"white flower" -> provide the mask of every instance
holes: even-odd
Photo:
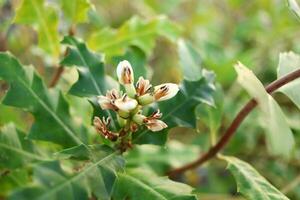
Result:
[[[117,99],[114,103],[114,104],[118,109],[122,111],[129,112],[137,107],[138,103],[135,99],[128,98],[126,94],[122,97],[123,98]]]
[[[104,109],[110,109],[115,110],[116,108],[114,104],[114,101],[119,98],[119,94],[118,94],[117,90],[113,89],[114,90],[107,91],[106,96],[98,96],[98,102],[101,108]]]
[[[134,77],[133,70],[130,63],[126,60],[124,60],[119,63],[117,67],[117,76],[120,83],[124,85],[127,84],[132,84],[134,81]]]
[[[152,131],[156,132],[168,127],[167,124],[166,124],[162,121],[154,118],[152,119],[146,119],[145,122],[146,127]]]
[[[156,101],[163,101],[171,98],[175,96],[179,90],[179,88],[177,84],[171,83],[166,83],[154,87],[154,91],[153,95]]]
[[[162,121],[158,119],[161,118],[162,114],[161,112],[160,114],[160,110],[158,110],[156,111],[148,117],[144,118],[143,121],[147,128],[154,132],[159,131],[163,129],[169,127]]]
[[[102,134],[105,138],[113,141],[116,141],[118,137],[116,134],[108,130],[109,124],[110,126],[111,118],[108,118],[105,120],[104,116],[102,120],[98,117],[94,117],[93,123],[95,128],[96,129],[98,133]]]

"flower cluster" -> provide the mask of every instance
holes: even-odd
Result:
[[[98,96],[98,103],[103,110],[112,110],[117,113],[118,122],[122,128],[119,133],[115,133],[109,130],[110,118],[104,119],[106,118],[101,119],[97,117],[94,118],[94,125],[97,131],[107,139],[114,141],[130,132],[136,132],[139,126],[145,125],[150,131],[160,131],[168,126],[160,119],[162,115],[159,110],[156,111],[148,117],[142,114],[142,108],[145,106],[155,102],[167,100],[175,96],[179,90],[178,84],[168,83],[163,84],[153,87],[150,83],[150,81],[140,77],[134,86],[134,77],[133,70],[130,63],[125,60],[119,63],[117,67],[117,75],[119,83],[124,86],[126,93],[123,93],[115,89],[108,91],[105,96]]]

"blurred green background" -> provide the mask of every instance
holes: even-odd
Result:
[[[109,27],[117,29],[134,16],[138,16],[143,19],[150,19],[157,16],[165,15],[175,23],[177,28],[176,34],[192,43],[201,55],[202,66],[215,72],[219,88],[216,93],[218,116],[214,116],[216,121],[220,120],[219,129],[215,130],[210,129],[210,122],[205,114],[205,105],[199,107],[199,121],[197,130],[178,128],[171,130],[170,140],[178,140],[185,144],[191,144],[200,146],[202,152],[210,147],[209,136],[209,131],[217,132],[217,137],[222,133],[249,97],[235,82],[236,75],[233,66],[238,60],[253,70],[262,83],[266,84],[276,79],[276,69],[280,52],[289,51],[300,53],[300,22],[288,8],[286,1],[282,0],[163,0],[91,0],[95,8],[89,12],[89,23],[78,24],[76,35],[88,41],[92,33]],[[234,155],[250,163],[273,184],[285,193],[292,199],[300,199],[300,154],[299,149],[295,149],[295,156],[289,161],[284,160],[270,156],[267,152],[261,126],[264,122],[257,117],[255,110],[245,121],[225,150],[225,154]],[[25,64],[33,64],[49,84],[54,71],[53,64],[36,48],[37,40],[36,32],[30,26],[11,24],[15,9],[20,2],[16,0],[0,0],[0,51],[9,50]],[[107,69],[113,76],[117,61],[125,57],[132,57],[137,65],[147,66],[146,70],[149,78],[156,84],[163,82],[180,82],[182,75],[179,65],[176,41],[159,35],[155,41],[154,49],[148,55],[134,46],[128,46],[122,54],[107,57]],[[208,164],[196,170],[186,173],[183,180],[197,188],[201,199],[236,199],[236,186],[232,176],[225,169],[225,162],[213,160]],[[12,121],[21,129],[28,130],[32,121],[32,117],[17,109],[0,105],[0,126]],[[297,144],[300,144],[300,120],[299,111],[284,95],[276,94],[275,97],[284,110],[293,129]],[[73,70],[69,70],[70,73],[64,73],[58,84],[66,93],[70,86],[77,78]],[[0,99],[4,95],[7,85],[0,79]],[[80,110],[73,109],[72,112],[88,121],[88,113],[83,116]],[[61,36],[67,33],[66,24],[60,24],[59,29]],[[77,101],[75,97],[67,96],[75,109]],[[90,108],[86,104],[81,110]],[[50,4],[56,0],[50,0]],[[160,173],[160,169],[155,169]]]

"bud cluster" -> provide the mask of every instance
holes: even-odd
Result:
[[[155,102],[167,100],[175,96],[179,90],[178,84],[168,83],[163,84],[153,87],[150,83],[150,81],[140,77],[134,86],[134,75],[132,67],[128,61],[124,60],[119,63],[116,70],[119,83],[123,85],[125,89],[125,94],[115,89],[108,91],[105,96],[98,96],[98,103],[103,110],[112,110],[117,113],[118,123],[122,128],[117,134],[109,130],[110,118],[102,119],[95,117],[93,123],[96,130],[106,138],[112,141],[116,141],[118,137],[122,137],[130,133],[136,132],[140,126],[144,126],[153,131],[160,131],[168,126],[160,119],[162,115],[159,110],[156,111],[149,116],[143,115],[142,111],[143,107]]]

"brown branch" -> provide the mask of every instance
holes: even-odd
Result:
[[[199,158],[194,161],[183,166],[172,170],[168,172],[169,177],[175,177],[180,174],[186,171],[197,167],[201,165],[215,156],[220,151],[221,151],[230,140],[230,139],[234,134],[240,125],[249,113],[256,107],[257,103],[254,99],[251,99],[240,111],[232,122],[218,142],[205,153],[200,156]],[[267,92],[271,94],[272,93],[279,88],[284,85],[300,77],[300,69],[297,70],[284,76],[279,79],[274,81],[265,88]]]
[[[49,88],[51,88],[55,86],[59,80],[64,70],[64,66],[60,65],[55,71],[55,72],[49,84]],[[68,32],[69,36],[74,36],[76,31],[76,28],[74,24],[70,26],[70,28]],[[64,58],[68,53],[67,48],[64,53]]]

